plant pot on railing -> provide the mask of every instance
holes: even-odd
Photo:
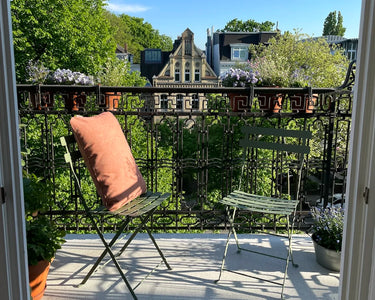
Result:
[[[312,94],[310,99],[309,94],[305,94],[299,93],[290,96],[290,104],[292,111],[292,112],[296,113],[300,112],[309,113],[313,113],[314,110],[318,103],[318,99],[319,95],[317,94]]]
[[[30,92],[29,97],[32,107],[35,110],[40,110],[52,108],[54,105],[54,96],[52,92],[43,92],[42,93],[38,92]]]
[[[230,100],[230,105],[233,112],[241,112],[246,110],[249,111],[251,107],[251,105],[249,97],[244,95],[233,93],[228,93],[228,96]]]
[[[71,92],[64,96],[65,104],[65,108],[69,111],[78,111],[83,110],[87,99],[87,95],[83,92],[82,93],[76,92]]]
[[[114,111],[118,109],[120,100],[121,98],[121,93],[113,92],[105,92],[104,95],[104,101],[102,101],[99,105],[100,107],[105,108],[110,111]]]
[[[283,96],[283,94],[278,94],[266,92],[258,92],[257,95],[259,106],[260,109],[265,112],[272,113],[278,113],[280,110],[282,106]]]

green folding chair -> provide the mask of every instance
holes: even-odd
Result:
[[[138,299],[134,291],[163,261],[169,271],[171,268],[162,252],[156,242],[147,224],[151,216],[161,203],[170,197],[170,193],[161,193],[148,191],[135,199],[127,203],[118,209],[113,211],[109,210],[99,202],[96,208],[89,208],[88,199],[83,195],[79,179],[76,171],[82,156],[81,152],[77,149],[75,137],[72,135],[61,138],[61,143],[66,149],[65,160],[69,165],[75,183],[75,187],[77,191],[85,212],[93,227],[97,233],[105,248],[79,286],[85,284],[92,274],[111,261],[114,263],[122,278],[134,299]],[[121,267],[117,259],[126,249],[136,236],[142,229],[146,230],[151,240],[159,254],[162,260],[154,269],[133,288],[130,284]],[[119,228],[110,242],[106,241],[100,228],[98,220],[104,216],[120,216],[124,218],[119,226]],[[122,247],[116,254],[112,250],[115,243],[123,239],[122,235],[129,224],[135,218],[139,218],[140,222],[137,223],[137,227],[131,235],[127,238]],[[111,257],[109,260],[102,263],[107,254]]]
[[[290,130],[275,128],[267,128],[246,126],[242,128],[243,137],[240,141],[240,145],[243,150],[243,163],[239,185],[239,189],[232,192],[220,201],[222,204],[226,205],[227,221],[229,224],[229,231],[226,243],[218,280],[216,282],[220,281],[223,271],[228,271],[241,275],[273,283],[282,286],[281,295],[283,299],[284,290],[289,260],[295,268],[299,266],[293,262],[292,243],[292,235],[294,218],[297,206],[299,202],[299,193],[301,184],[301,180],[305,157],[309,152],[308,142],[312,135],[310,131],[302,130]],[[235,229],[235,222],[237,210],[244,210],[261,216],[272,215],[276,215],[282,219],[285,219],[287,235],[288,243],[285,256],[277,256],[268,254],[266,250],[263,252],[253,250],[250,248],[241,247]],[[241,250],[267,256],[273,259],[281,259],[286,261],[285,266],[283,281],[266,280],[259,277],[236,271],[226,268],[225,264],[230,238],[233,233],[239,253]],[[244,186],[248,188],[248,184],[242,182],[242,178],[251,178],[253,185],[256,185],[254,177],[248,174],[260,167],[259,165],[262,155],[266,165],[270,168],[272,192],[271,196],[265,196],[247,192]],[[294,183],[295,192],[292,196],[290,179],[292,176],[291,169],[295,170],[294,176],[296,179]],[[286,177],[287,187],[279,182]],[[264,158],[267,153],[272,156]]]

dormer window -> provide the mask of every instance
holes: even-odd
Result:
[[[161,50],[159,49],[146,49],[145,52],[145,62],[146,64],[161,63]]]
[[[250,45],[246,44],[231,44],[231,60],[238,61],[247,61],[248,59],[249,54],[248,47]]]

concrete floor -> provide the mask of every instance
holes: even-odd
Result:
[[[218,276],[226,238],[226,234],[154,234],[156,239],[173,270],[167,270],[163,263],[134,291],[139,299],[242,299],[280,299],[281,286],[235,274],[225,271],[219,284],[214,283]],[[89,267],[101,253],[102,243],[95,235],[66,235],[66,242],[53,261],[48,278],[44,300],[61,299],[132,299],[129,291],[111,262],[93,275],[85,285],[76,287],[88,271]],[[339,274],[325,269],[316,263],[313,245],[308,235],[295,235],[293,239],[294,258],[300,267],[294,268],[290,263],[284,294],[285,299],[338,299]],[[159,256],[146,234],[139,234],[118,260],[133,288],[145,274],[160,262]],[[233,238],[228,251],[227,262],[228,268],[268,279],[282,280],[283,261],[247,252],[238,253]],[[286,240],[279,237],[253,234],[255,235],[239,235],[242,246],[251,243],[255,249],[262,246],[272,253],[284,253]]]

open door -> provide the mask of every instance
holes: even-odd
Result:
[[[29,299],[28,275],[24,218],[23,195],[21,180],[20,149],[18,127],[18,111],[17,107],[12,36],[10,14],[10,1],[0,1],[0,255],[0,299]]]
[[[374,87],[375,77],[375,65],[374,61],[375,53],[374,43],[375,35],[375,1],[369,0],[363,0],[362,5],[359,44],[359,51],[357,57],[357,65],[351,136],[348,181],[346,195],[346,202],[343,255],[341,271],[340,294],[339,299],[350,300],[354,299],[369,300],[375,299],[375,220],[374,216],[375,210],[375,91]]]

